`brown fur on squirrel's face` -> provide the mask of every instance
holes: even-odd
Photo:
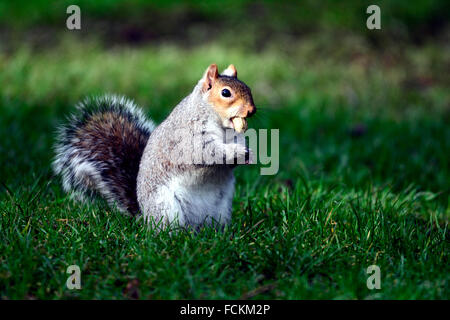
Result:
[[[241,81],[237,79],[237,72],[234,66],[230,65],[223,73],[219,75],[216,63],[208,67],[203,78],[204,82],[203,87],[203,92],[209,92],[208,100],[222,120],[222,125],[226,128],[231,128],[240,133],[244,132],[247,128],[247,122],[246,118],[251,116],[256,112],[256,108],[254,104],[250,88]]]

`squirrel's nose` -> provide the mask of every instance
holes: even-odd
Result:
[[[256,108],[253,104],[252,106],[249,106],[247,112],[247,117],[249,117],[256,113]]]

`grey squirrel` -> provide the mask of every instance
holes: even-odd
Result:
[[[175,222],[182,226],[197,227],[215,222],[222,226],[230,222],[235,179],[232,171],[237,164],[248,163],[250,153],[241,134],[247,129],[247,118],[256,112],[250,88],[238,79],[236,68],[232,64],[219,76],[217,64],[211,64],[191,93],[180,102],[159,126],[147,119],[139,108],[131,101],[123,97],[107,96],[86,100],[78,105],[78,115],[73,115],[66,124],[59,128],[55,146],[56,155],[53,164],[54,172],[62,177],[63,189],[81,200],[98,195],[106,199],[110,205],[115,205],[122,212],[133,215],[143,215],[146,221],[164,226]],[[231,130],[235,136],[229,134]]]

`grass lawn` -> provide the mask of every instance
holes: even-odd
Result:
[[[449,193],[450,113],[449,78],[443,72],[448,62],[448,50],[434,44],[391,46],[376,51],[361,35],[341,35],[337,46],[335,34],[320,33],[286,44],[283,39],[258,51],[246,50],[245,46],[228,46],[219,40],[192,47],[169,44],[109,47],[91,39],[79,41],[66,34],[56,45],[38,49],[25,45],[0,52],[0,299],[64,299],[71,298],[121,299],[125,298],[164,299],[256,298],[261,299],[449,299]],[[240,76],[252,89],[258,112],[249,122],[250,127],[280,129],[280,170],[276,176],[259,176],[259,166],[240,167],[235,172],[237,179],[232,222],[222,233],[207,228],[198,233],[183,232],[155,234],[140,221],[122,215],[99,201],[91,205],[75,203],[63,192],[58,178],[53,176],[50,168],[55,127],[72,111],[76,102],[87,95],[113,92],[131,97],[157,122],[162,121],[176,103],[189,93],[208,65],[217,62],[221,69],[233,62]],[[82,290],[66,289],[67,267],[74,264],[81,267]],[[381,269],[381,290],[368,290],[366,268],[374,263]]]

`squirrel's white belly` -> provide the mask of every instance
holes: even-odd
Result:
[[[169,222],[176,222],[183,226],[189,225],[194,227],[206,224],[218,224],[223,225],[229,222],[231,218],[232,204],[234,189],[234,176],[231,174],[224,179],[211,181],[205,181],[201,183],[196,183],[192,178],[184,177],[180,177],[172,178],[170,182],[159,188],[156,202],[158,207],[163,209],[164,218]]]

